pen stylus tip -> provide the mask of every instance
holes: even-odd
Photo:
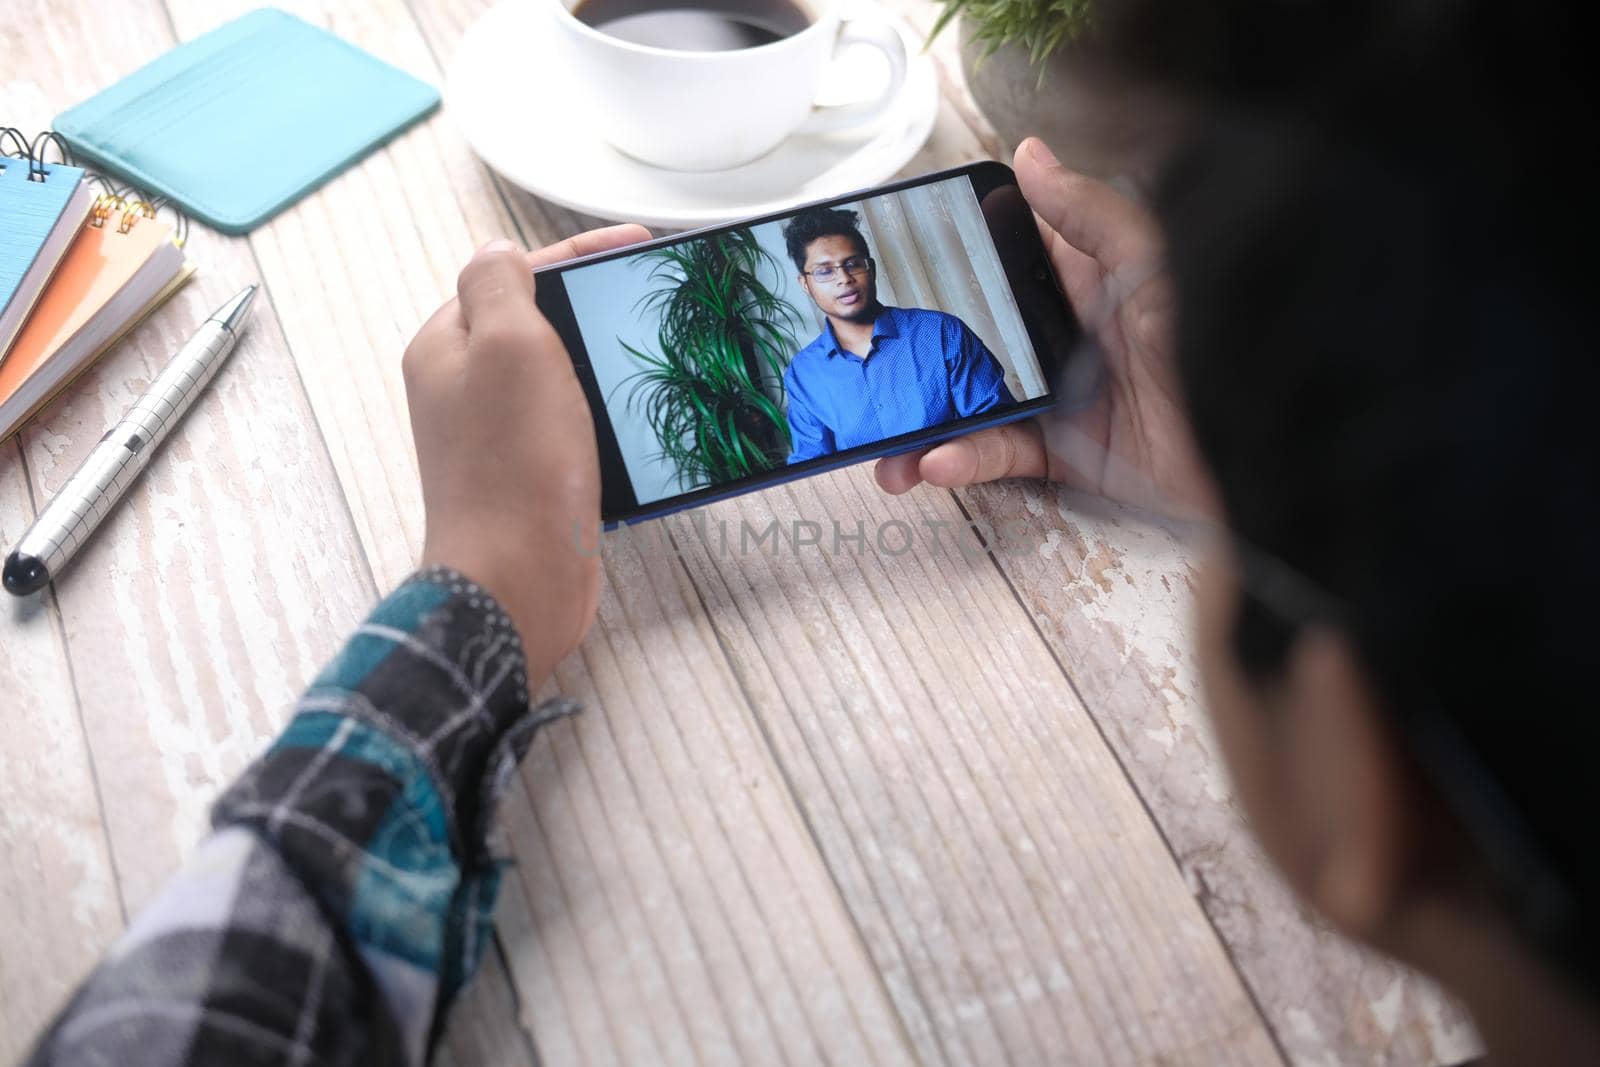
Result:
[[[13,551],[5,560],[3,571],[0,582],[8,592],[18,596],[25,596],[33,593],[44,587],[50,580],[48,569],[42,560],[34,556]]]
[[[215,312],[210,318],[218,322],[231,332],[235,332],[248,315],[258,289],[257,284],[250,284]]]

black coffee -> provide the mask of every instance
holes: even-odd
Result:
[[[612,36],[637,44],[682,51],[725,51],[755,47],[777,41],[804,30],[814,20],[803,5],[795,0],[582,0],[572,11],[580,20]]]

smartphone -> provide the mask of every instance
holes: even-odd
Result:
[[[537,304],[564,340],[594,416],[602,477],[602,519],[611,528],[1034,415],[1053,406],[1066,361],[1079,349],[1080,326],[1057,283],[1035,221],[1008,166],[982,162],[567,262],[536,271]]]

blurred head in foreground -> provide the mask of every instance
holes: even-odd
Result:
[[[1197,441],[1222,495],[1232,546],[1208,564],[1202,583],[1201,655],[1212,714],[1241,798],[1263,843],[1298,891],[1344,930],[1436,975],[1466,1000],[1493,1054],[1518,1063],[1600,1062],[1600,855],[1592,826],[1600,729],[1593,692],[1600,597],[1599,474],[1591,411],[1600,392],[1589,257],[1596,228],[1588,191],[1590,73],[1573,53],[1584,38],[1557,5],[1202,2],[1180,5],[1108,1],[1105,38],[1120,71],[1166,87],[1192,107],[1194,119],[1156,197],[1178,295],[1178,368]]]

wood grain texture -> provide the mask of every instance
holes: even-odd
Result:
[[[559,668],[555,684],[587,705],[583,716],[551,727],[523,767],[526,796],[511,805],[507,830],[517,858],[518,883],[502,902],[501,927],[528,1024],[544,1060],[551,1063],[912,1063],[898,1018],[818,855],[681,568],[627,545],[607,551],[600,618],[578,655]]]
[[[79,716],[79,708],[53,593],[47,591],[0,605],[0,721],[4,721],[5,739],[0,751],[0,923],[0,1061],[13,1062],[23,1054],[40,1022],[52,1014],[123,924],[93,765]],[[0,543],[9,546],[18,540],[34,516],[19,444],[10,440],[0,447]]]
[[[929,534],[961,520],[948,493],[885,498],[862,467],[705,508],[701,516],[667,520],[721,637],[925,1063],[1035,1063],[1278,1062],[1268,1033],[1141,805],[1002,577],[982,555],[968,558]],[[783,531],[804,530],[774,550],[743,536],[776,521]],[[852,534],[861,521],[868,543],[834,550],[830,526],[836,519]],[[797,549],[810,521],[823,526],[824,546]]]
[[[365,611],[374,592],[338,488],[267,296],[258,304],[250,332],[188,417],[56,586],[60,623],[46,615],[7,625],[7,648],[23,646],[59,624],[72,680],[29,700],[28,716],[81,712],[84,745],[107,804],[90,825],[77,825],[96,792],[82,783],[81,758],[62,734],[60,767],[54,751],[42,744],[29,753],[41,772],[60,772],[59,785],[29,791],[31,818],[59,821],[60,837],[48,847],[49,864],[83,863],[83,919],[39,931],[59,948],[34,955],[31,982],[6,985],[7,1042],[28,1040],[61,998],[129,915],[152,896],[203,831],[212,797],[276,732],[288,703]],[[189,249],[200,270],[194,282],[35,418],[8,449],[4,523],[9,528],[49,498],[206,315],[257,273],[245,245],[196,227]],[[167,12],[154,0],[121,8],[112,34],[102,11],[87,3],[13,4],[6,18],[7,122],[46,129],[52,116],[172,45]],[[74,897],[53,890],[48,865],[30,900],[43,914]],[[108,842],[114,886],[91,857]],[[31,482],[32,500],[13,493],[23,469]],[[107,887],[116,910],[88,902]],[[7,934],[5,952],[34,938]],[[50,678],[50,657],[40,648],[39,667]],[[76,799],[55,799],[55,789],[70,790]]]
[[[1358,1049],[1363,1063],[1456,1063],[1477,1053],[1479,1044],[1461,1010],[1431,982],[1356,946],[1323,926],[1288,892],[1257,847],[1239,811],[1206,718],[1194,655],[1192,578],[1197,554],[1179,525],[1095,498],[1030,481],[964,490],[959,496],[969,514],[1008,534],[995,556],[1060,660],[1071,665],[1073,680],[1175,851],[1188,880],[1295,1063],[1342,1064]]]

